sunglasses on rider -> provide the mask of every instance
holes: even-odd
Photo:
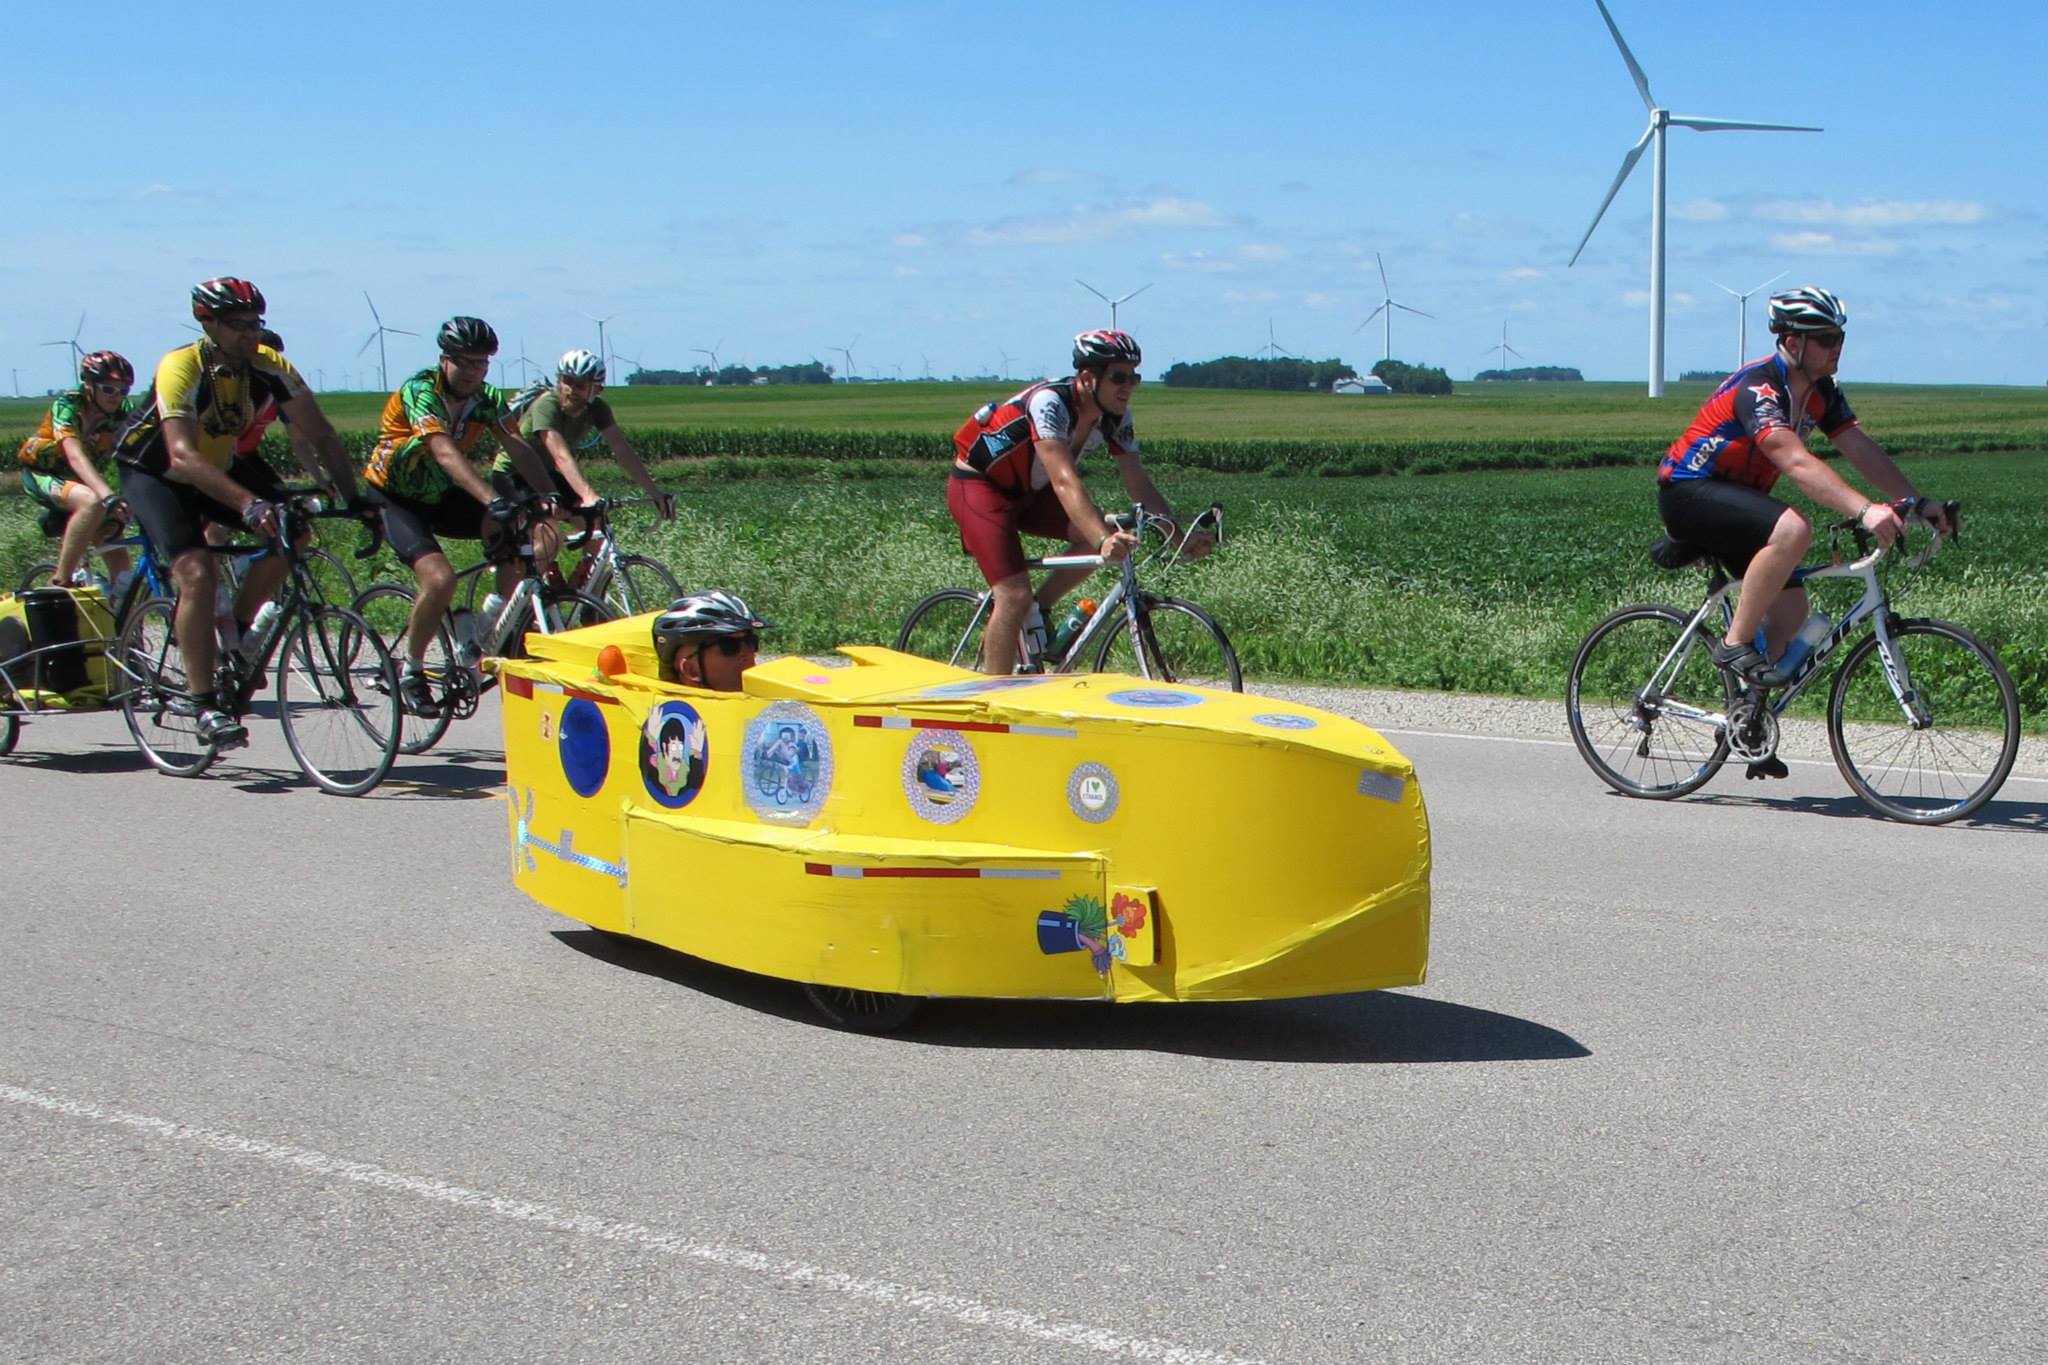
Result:
[[[1111,371],[1104,374],[1106,382],[1115,386],[1130,386],[1141,382],[1142,376],[1136,371],[1127,371],[1121,372]]]
[[[1809,343],[1817,344],[1827,349],[1839,349],[1844,344],[1845,334],[1840,331],[1806,333]]]
[[[111,396],[125,396],[131,392],[131,386],[127,385],[108,382],[95,382],[92,387],[100,394]]]
[[[216,319],[217,325],[234,332],[246,334],[260,333],[264,329],[265,321],[263,317],[252,315],[235,315],[233,316],[221,316]]]
[[[716,648],[723,657],[734,658],[751,649],[758,649],[759,637],[751,632],[742,635],[717,637],[707,642],[699,651],[700,656],[705,650]]]

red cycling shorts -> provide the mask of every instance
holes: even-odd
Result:
[[[1064,507],[1050,486],[1013,498],[990,483],[977,479],[955,477],[948,479],[947,508],[958,525],[963,550],[974,558],[990,586],[1026,571],[1026,557],[1019,533],[1072,542],[1075,535]]]

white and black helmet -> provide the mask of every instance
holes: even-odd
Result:
[[[1847,319],[1846,310],[1837,296],[1816,286],[1806,285],[1773,295],[1769,302],[1769,327],[1776,334],[1835,331],[1845,330]]]
[[[566,351],[558,361],[557,372],[558,377],[584,380],[602,380],[605,373],[605,365],[599,357],[586,349],[579,348]]]
[[[1135,365],[1142,361],[1142,352],[1136,340],[1122,330],[1099,329],[1082,332],[1074,337],[1073,363],[1076,370],[1104,366],[1122,360]]]
[[[755,634],[768,628],[769,623],[755,615],[743,600],[722,589],[691,594],[677,599],[654,620],[652,627],[653,644],[664,674],[671,672],[675,654],[684,646],[700,640],[723,636]]]

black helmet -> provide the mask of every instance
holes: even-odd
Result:
[[[1074,337],[1073,362],[1076,370],[1096,366],[1103,366],[1116,361],[1126,361],[1134,365],[1142,362],[1142,352],[1137,342],[1128,334],[1119,330],[1102,329],[1083,332]]]
[[[85,355],[80,362],[80,378],[82,383],[111,382],[132,385],[135,376],[132,364],[122,356],[112,351],[99,351]]]
[[[652,622],[653,643],[664,677],[672,671],[674,656],[683,645],[702,639],[759,632],[768,628],[768,623],[755,615],[743,600],[723,590],[710,590],[677,599]]]
[[[499,348],[499,340],[493,329],[484,321],[475,317],[457,316],[444,323],[438,333],[439,351],[445,355],[495,355]]]
[[[263,295],[252,283],[233,277],[221,277],[202,282],[194,287],[191,293],[193,318],[203,321],[210,320],[224,313],[241,312],[263,313],[266,306]]]

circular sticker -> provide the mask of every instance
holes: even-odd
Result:
[[[1205,699],[1194,694],[1152,689],[1127,689],[1108,693],[1108,700],[1119,704],[1149,708],[1181,708],[1200,704]]]
[[[1303,730],[1314,728],[1318,722],[1312,717],[1283,713],[1262,713],[1252,717],[1254,723],[1273,728],[1292,730]]]
[[[977,802],[981,781],[978,759],[968,740],[956,732],[941,730],[919,730],[908,746],[902,766],[902,782],[912,810],[925,819],[938,824],[951,824],[965,817]]]
[[[609,767],[610,747],[608,730],[598,704],[577,696],[569,701],[561,717],[557,749],[560,763],[571,788],[581,797],[594,797],[603,787]]]
[[[829,792],[833,773],[833,757],[829,735],[822,720],[807,706],[793,702],[777,702],[767,707],[748,724],[743,747],[743,768],[746,780],[746,801],[759,817],[781,823],[804,824],[815,818]]]
[[[701,790],[708,770],[708,737],[705,723],[689,702],[671,701],[651,709],[641,732],[639,744],[639,768],[647,793],[660,805],[674,810],[687,806]]]
[[[1115,814],[1119,804],[1119,785],[1113,772],[1105,765],[1095,762],[1088,762],[1075,767],[1066,786],[1070,808],[1079,818],[1091,823],[1104,823]]]

